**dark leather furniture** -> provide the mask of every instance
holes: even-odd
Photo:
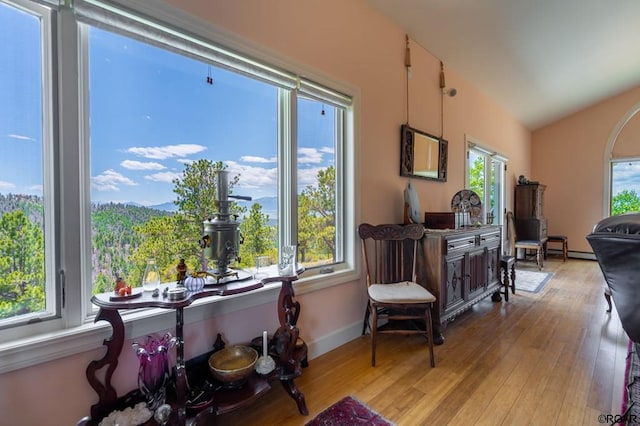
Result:
[[[586,238],[591,246],[602,271],[621,321],[624,330],[638,348],[640,341],[640,212],[634,212],[606,218],[600,221]]]

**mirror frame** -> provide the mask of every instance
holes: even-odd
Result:
[[[400,175],[403,176],[434,181],[447,182],[448,141],[411,127],[407,124],[401,125],[401,160]],[[416,135],[423,136],[438,143],[438,166],[437,177],[433,177],[416,174],[414,170],[414,148]]]

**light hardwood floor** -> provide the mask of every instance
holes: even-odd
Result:
[[[566,264],[560,259],[550,257],[545,264],[545,271],[554,272],[554,276],[541,293],[516,292],[508,302],[495,303],[486,299],[448,325],[445,331],[445,344],[435,347],[436,368],[429,368],[427,341],[421,336],[380,335],[378,346],[376,367],[370,367],[370,342],[368,334],[312,360],[296,383],[306,398],[309,416],[300,416],[294,402],[277,383],[268,393],[246,409],[220,416],[221,425],[303,425],[327,407],[348,394],[356,397],[398,425],[521,425],[528,424],[551,425],[597,425],[599,414],[619,414],[628,339],[622,330],[615,312],[608,314],[602,291],[603,277],[595,261],[570,259]]]

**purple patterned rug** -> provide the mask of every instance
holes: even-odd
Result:
[[[367,405],[351,396],[347,396],[323,411],[304,426],[342,426],[361,425],[384,426],[393,426],[394,424],[390,422],[367,406]]]
[[[634,345],[631,341],[629,342],[625,376],[625,384],[622,401],[621,414],[616,420],[619,424],[632,425],[640,423],[640,363],[637,351],[638,346]]]

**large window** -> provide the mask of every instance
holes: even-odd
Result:
[[[640,158],[629,158],[627,159],[617,159],[611,161],[611,194],[610,215],[617,215],[633,211],[640,211]]]
[[[505,157],[483,146],[467,137],[466,187],[472,190],[478,194],[482,202],[484,215],[483,223],[487,223],[503,225],[506,193],[504,180],[507,160]],[[503,240],[506,233],[503,231]]]
[[[51,125],[51,73],[49,45],[51,26],[47,9],[27,2],[0,4],[0,106],[0,156],[3,160],[0,169],[0,328],[53,318],[59,314],[59,302],[55,296],[55,252],[53,210],[51,200],[55,198],[53,177],[54,159]]]
[[[54,329],[81,325],[91,319],[91,294],[112,290],[117,276],[138,287],[147,258],[155,258],[165,281],[175,280],[177,262],[184,258],[191,272],[205,267],[199,246],[204,221],[217,212],[215,178],[219,170],[229,171],[230,194],[252,198],[233,201],[232,212],[238,215],[243,241],[235,267],[252,269],[256,256],[267,256],[276,263],[281,244],[298,244],[298,260],[310,271],[306,276],[350,270],[354,245],[346,226],[353,223],[354,211],[345,200],[352,200],[353,160],[352,110],[350,97],[325,85],[241,54],[193,35],[207,30],[182,33],[150,19],[91,0],[51,9],[27,0],[0,0],[0,90],[5,96],[0,97],[0,153],[6,162],[0,173],[0,327],[37,323],[12,328],[9,338],[30,336],[43,331],[42,322]],[[54,35],[48,16],[57,23]],[[59,95],[60,102],[53,102],[51,93]]]

